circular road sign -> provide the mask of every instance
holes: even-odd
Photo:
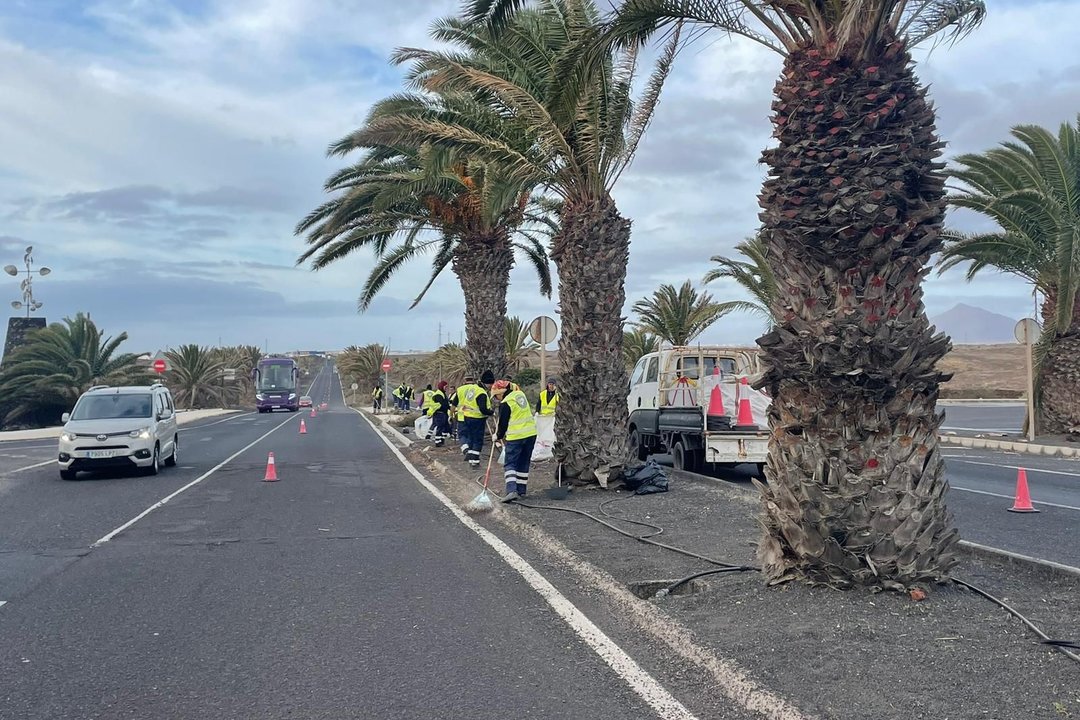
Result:
[[[165,372],[166,368],[166,364],[165,360],[159,358],[153,362],[152,366],[153,370],[159,374]]]
[[[1037,341],[1042,329],[1039,323],[1034,318],[1024,318],[1017,323],[1014,329],[1014,335],[1018,343],[1025,344],[1029,342],[1033,343]]]
[[[360,386],[356,383],[352,383],[351,386],[351,390],[357,390],[359,387]]]
[[[558,330],[555,320],[547,316],[540,316],[531,321],[529,328],[531,338],[536,342],[546,346],[549,343],[555,340]]]
[[[389,372],[392,366],[391,360],[388,358],[383,360],[381,367],[384,372]]]

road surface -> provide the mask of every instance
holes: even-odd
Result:
[[[582,628],[561,620],[526,579],[414,479],[361,417],[344,406],[337,376],[324,368],[308,393],[331,406],[315,418],[302,414],[242,415],[181,429],[182,464],[155,477],[89,477],[71,483],[58,479],[55,465],[23,469],[51,459],[56,443],[11,443],[0,449],[0,691],[0,719],[17,718],[610,718],[694,717],[653,709],[667,691],[648,675],[656,660],[639,656],[641,674],[614,670],[581,636]],[[683,687],[680,700],[707,710],[701,716],[743,718],[742,714],[716,710]],[[262,482],[269,451],[274,451],[279,483]],[[178,490],[169,502],[139,518],[146,509]],[[309,432],[297,434],[302,418]]]
[[[1021,402],[1006,404],[1002,403],[943,405],[939,403],[939,408],[945,410],[945,419],[942,430],[947,432],[952,431],[961,434],[984,433],[1003,433],[1016,434],[1021,433],[1025,414],[1025,405]]]

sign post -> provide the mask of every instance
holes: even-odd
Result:
[[[1042,328],[1034,318],[1024,318],[1018,322],[1014,329],[1014,334],[1017,342],[1025,345],[1025,359],[1027,378],[1027,412],[1028,416],[1027,431],[1029,442],[1033,442],[1035,438],[1034,370],[1033,365],[1033,345]]]
[[[354,382],[355,383],[351,383],[352,399],[352,403],[354,406],[356,402],[355,397],[355,393],[358,388],[358,384]]]
[[[389,374],[392,367],[392,361],[387,357],[382,361],[381,368],[384,374],[384,389],[383,399],[385,402],[390,395],[389,390]]]
[[[530,322],[529,329],[530,337],[540,345],[540,384],[541,392],[546,386],[546,345],[555,340],[558,330],[555,320],[547,316],[539,316]]]

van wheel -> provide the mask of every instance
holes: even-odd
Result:
[[[628,442],[631,453],[637,460],[642,461],[647,460],[649,453],[648,449],[642,442],[640,433],[635,427],[630,433]]]
[[[143,474],[147,476],[155,476],[159,474],[161,465],[160,450],[160,446],[156,444],[154,448],[152,464],[149,466],[143,469]]]
[[[175,467],[178,462],[178,446],[179,448],[178,435],[174,439],[174,448],[172,453],[170,457],[166,458],[164,462],[166,466],[171,467]]]

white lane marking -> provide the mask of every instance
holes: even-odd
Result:
[[[58,437],[40,445],[29,445],[13,447],[8,447],[0,443],[0,454],[5,454],[9,451],[14,450],[34,450],[49,449],[55,447],[58,439]]]
[[[1009,557],[1050,567],[1075,575],[1080,576],[1080,567],[1073,566],[1030,556],[1014,552],[991,546],[984,545],[960,539],[959,544],[963,546],[971,547],[1004,555]]]
[[[227,458],[211,469],[191,482],[165,497],[130,520],[107,534],[92,544],[90,548],[95,548],[111,540],[117,535],[130,527],[149,514],[167,503],[172,499],[205,480],[233,460],[256,445],[295,418],[289,417],[251,443]]]
[[[238,419],[250,417],[257,413],[252,412],[247,412],[245,413],[233,414],[224,419],[197,425],[193,424],[189,425],[178,425],[179,429],[192,430],[197,430],[203,428],[209,427]]]
[[[212,440],[214,438],[210,437],[200,438],[200,442],[207,442]]]
[[[966,464],[995,467],[1018,470],[1023,469],[1029,473],[1035,473],[1033,472],[1060,475],[1080,478],[1080,473],[1054,470],[1044,469],[1034,467],[1026,466],[1007,465],[991,462],[983,462],[967,459],[960,461]]]
[[[0,607],[1,607],[7,604],[7,601],[0,601]]]
[[[19,468],[9,471],[1,473],[3,475],[15,473],[41,467],[58,462],[56,459],[51,459],[37,464]]]
[[[1015,496],[958,486],[950,484],[950,488],[956,490],[977,494],[995,497],[1012,500]],[[1033,499],[1032,501],[1033,505],[1040,505],[1062,509],[1080,511],[1080,507],[1041,501],[1037,501]]]
[[[1010,428],[1006,429],[996,428],[977,428],[954,426],[942,426],[940,430],[966,431],[973,432],[990,432],[1011,434],[1020,432],[1019,428]]]
[[[664,719],[695,720],[695,716],[634,660],[542,575],[503,541],[474,521],[417,470],[394,445],[366,416],[358,412],[413,477],[455,515],[459,521],[475,533],[486,543],[536,591],[571,629],[609,665],[622,680]]]

